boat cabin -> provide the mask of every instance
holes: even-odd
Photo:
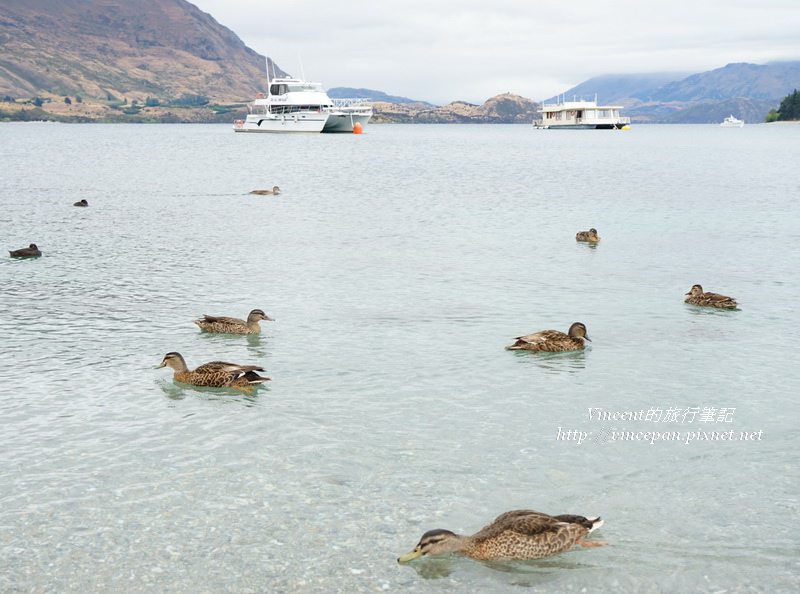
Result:
[[[542,119],[534,122],[535,126],[545,128],[607,129],[620,128],[630,123],[630,118],[620,116],[620,110],[624,106],[614,105],[599,106],[596,101],[576,100],[550,104],[542,104],[538,111],[542,114]]]

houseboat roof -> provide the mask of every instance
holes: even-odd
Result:
[[[542,104],[538,111],[542,112],[546,111],[550,112],[571,110],[592,109],[622,109],[625,107],[621,105],[598,105],[596,101],[576,100],[578,101],[567,101],[558,103],[546,104]]]

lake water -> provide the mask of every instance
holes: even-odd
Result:
[[[557,132],[518,126],[369,125],[363,135],[244,135],[222,125],[96,125],[8,124],[0,126],[0,229],[5,250],[37,243],[45,255],[32,261],[0,257],[0,364],[4,386],[0,407],[0,591],[71,592],[578,592],[789,592],[798,590],[798,358],[800,126],[635,126],[631,131]],[[454,555],[396,564],[429,528],[471,533],[512,508],[603,516],[606,525],[591,536],[610,544],[528,562],[482,563]],[[264,366],[273,381],[249,394],[235,390],[197,389],[174,382],[169,369],[154,369],[169,350],[182,353],[191,367],[216,359]],[[593,341],[584,352],[546,355],[503,350],[516,336],[545,329],[566,330],[573,321],[584,322]],[[257,336],[203,335],[191,321],[204,314],[244,317],[255,307],[274,317]],[[706,310],[683,304],[684,294],[696,283],[739,300],[739,311]],[[643,418],[590,419],[590,410],[643,412]],[[594,227],[603,239],[597,246],[575,242],[575,232]],[[249,190],[281,186],[280,196],[250,196]],[[84,197],[90,208],[71,206]]]

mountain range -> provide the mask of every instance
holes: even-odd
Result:
[[[244,111],[244,103],[268,86],[267,66],[278,75],[287,74],[267,58],[247,47],[235,33],[186,0],[0,0],[0,117],[36,98],[39,109],[71,121],[99,120],[106,121],[137,117],[142,121],[228,121]],[[597,98],[600,103],[622,105],[633,122],[672,123],[717,122],[732,114],[749,122],[763,121],[767,112],[795,89],[800,88],[800,62],[760,64],[736,63],[703,73],[612,74],[594,77],[562,93],[565,97]],[[331,97],[364,96],[375,101],[376,121],[443,122],[530,122],[536,115],[537,103],[510,93],[499,95],[478,106],[459,101],[438,108],[426,102],[368,89],[337,87],[330,89]],[[181,105],[180,111],[166,109],[165,105]]]
[[[684,123],[718,122],[727,115],[733,114],[750,122],[762,121],[769,110],[777,107],[781,100],[800,86],[800,62],[775,62],[762,65],[746,63],[734,63],[709,71],[686,76],[680,75],[668,81],[669,75],[664,75],[659,83],[651,86],[638,84],[640,75],[604,77],[589,80],[566,92],[567,96],[583,93],[598,86],[606,90],[602,98],[604,102],[613,102],[624,106],[626,115],[639,122]],[[606,84],[609,78],[613,81],[613,85]]]

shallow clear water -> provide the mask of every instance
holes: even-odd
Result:
[[[800,126],[639,126],[627,132],[538,131],[526,126],[368,126],[363,136],[236,135],[225,125],[0,125],[0,229],[6,250],[37,243],[45,255],[35,260],[0,259],[0,364],[5,388],[0,404],[0,590],[173,592],[538,591],[791,591],[797,589],[797,427],[797,264]],[[395,563],[430,528],[472,533],[505,510],[521,509],[603,516],[607,523],[595,536],[611,544],[531,562],[482,563],[454,556]],[[180,351],[191,367],[213,359],[264,365],[274,381],[250,394],[177,385],[167,369],[154,369],[167,351]],[[584,322],[593,341],[585,352],[548,355],[504,351],[515,336],[545,329],[566,330],[573,321]],[[277,320],[252,337],[201,334],[191,321],[202,314],[242,316],[257,306]],[[682,303],[694,283],[740,300],[740,311],[708,311]],[[590,407],[610,412],[662,410],[661,420],[590,420]],[[597,246],[575,243],[574,234],[593,226],[603,239]],[[665,423],[670,408],[707,414]],[[280,196],[250,196],[249,190],[282,187]],[[668,432],[673,439],[653,442],[644,432]],[[90,208],[71,206],[84,197]]]

